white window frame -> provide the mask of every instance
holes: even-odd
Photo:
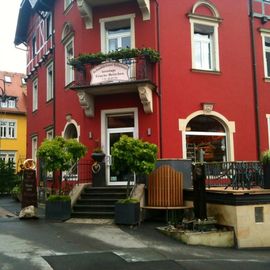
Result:
[[[267,123],[268,137],[268,149],[270,149],[270,114],[266,114]]]
[[[8,108],[15,108],[16,106],[16,100],[13,98],[12,98],[8,100]]]
[[[266,56],[266,52],[269,52],[270,54],[270,48],[267,48],[265,45],[265,39],[267,36],[270,40],[270,30],[265,29],[261,29],[262,42],[263,54],[264,71],[264,77],[268,79],[270,78],[270,74],[268,74],[268,68]],[[269,68],[270,70],[270,67]]]
[[[190,18],[191,39],[192,61],[192,69],[196,70],[216,71],[220,71],[219,56],[219,44],[218,29],[219,25],[218,22],[213,21],[209,21],[201,19]],[[210,51],[211,57],[211,64],[210,62],[211,67],[209,68],[201,67],[197,67],[196,64],[196,54],[195,43],[196,37],[194,32],[195,28],[194,26],[195,24],[204,25],[213,27],[214,31],[212,35],[211,36],[211,41],[210,39],[211,45]]]
[[[4,119],[0,119],[0,138],[3,139],[16,139],[17,137],[17,120]],[[4,126],[2,126],[2,121],[4,124]],[[5,135],[2,134],[4,133]],[[13,125],[10,125],[11,124]]]
[[[32,152],[31,150],[32,159],[35,161],[37,161],[37,156],[38,142],[38,138],[37,136],[33,136],[31,139],[31,143],[32,149],[31,148]]]
[[[46,97],[46,101],[49,101],[53,99],[54,95],[54,66],[52,61],[47,67],[47,86]]]
[[[135,14],[131,13],[133,14],[130,14],[119,16],[110,17],[106,18],[102,18],[99,20],[100,24],[101,36],[101,50],[103,53],[107,53],[108,52],[107,43],[107,39],[106,28],[105,26],[107,22],[108,22],[124,20],[130,19],[130,32],[131,44],[131,48],[135,48]]]
[[[74,57],[74,39],[72,36],[65,44],[65,85],[67,85],[74,81],[74,71],[72,66],[68,64],[69,59],[75,58]],[[73,52],[72,55],[68,53],[68,48],[71,44]]]
[[[4,78],[4,82],[7,83],[11,83],[12,82],[11,77],[12,76],[5,75]]]
[[[9,161],[13,161],[16,165],[16,152],[14,151],[0,151],[0,158],[2,161],[3,159],[6,164]]]
[[[32,92],[32,110],[33,112],[37,110],[38,108],[38,79],[36,79],[33,81]]]
[[[46,20],[46,36],[47,40],[51,37],[52,33],[52,14],[50,11],[47,15]]]
[[[50,129],[46,131],[46,138],[49,140],[53,139],[54,135],[54,130],[52,129]]]

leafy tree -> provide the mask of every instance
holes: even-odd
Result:
[[[58,136],[50,140],[45,139],[39,147],[37,152],[37,156],[44,162],[46,171],[50,171],[55,172],[60,171],[59,185],[60,184],[59,194],[61,192],[62,172],[63,171],[70,169],[71,166],[86,154],[87,150],[86,146],[82,144],[75,139],[65,139],[62,137]]]
[[[134,173],[138,175],[148,175],[154,170],[157,157],[157,146],[154,144],[130,137],[126,135],[122,135],[119,140],[112,146],[111,151],[113,160],[112,169],[120,174],[128,172]]]
[[[13,188],[17,184],[19,179],[17,175],[16,174],[15,166],[14,162],[10,161],[6,162],[5,161],[0,159],[0,193],[10,193]]]

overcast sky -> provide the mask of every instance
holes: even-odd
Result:
[[[0,0],[0,70],[5,71],[25,73],[26,71],[26,53],[16,48],[15,49],[14,40],[20,3],[23,1],[21,0]]]

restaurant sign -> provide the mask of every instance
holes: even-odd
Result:
[[[130,80],[130,79],[128,75],[128,69],[129,69],[128,65],[122,64],[118,62],[106,62],[108,63],[103,63],[97,66],[91,70],[91,80],[90,85],[94,85],[101,84],[110,83],[121,82]]]

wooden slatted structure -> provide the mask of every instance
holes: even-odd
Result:
[[[163,165],[157,169],[149,175],[148,190],[148,201],[147,208],[154,207],[162,208],[179,207],[183,206],[183,174],[175,170],[169,165]]]

